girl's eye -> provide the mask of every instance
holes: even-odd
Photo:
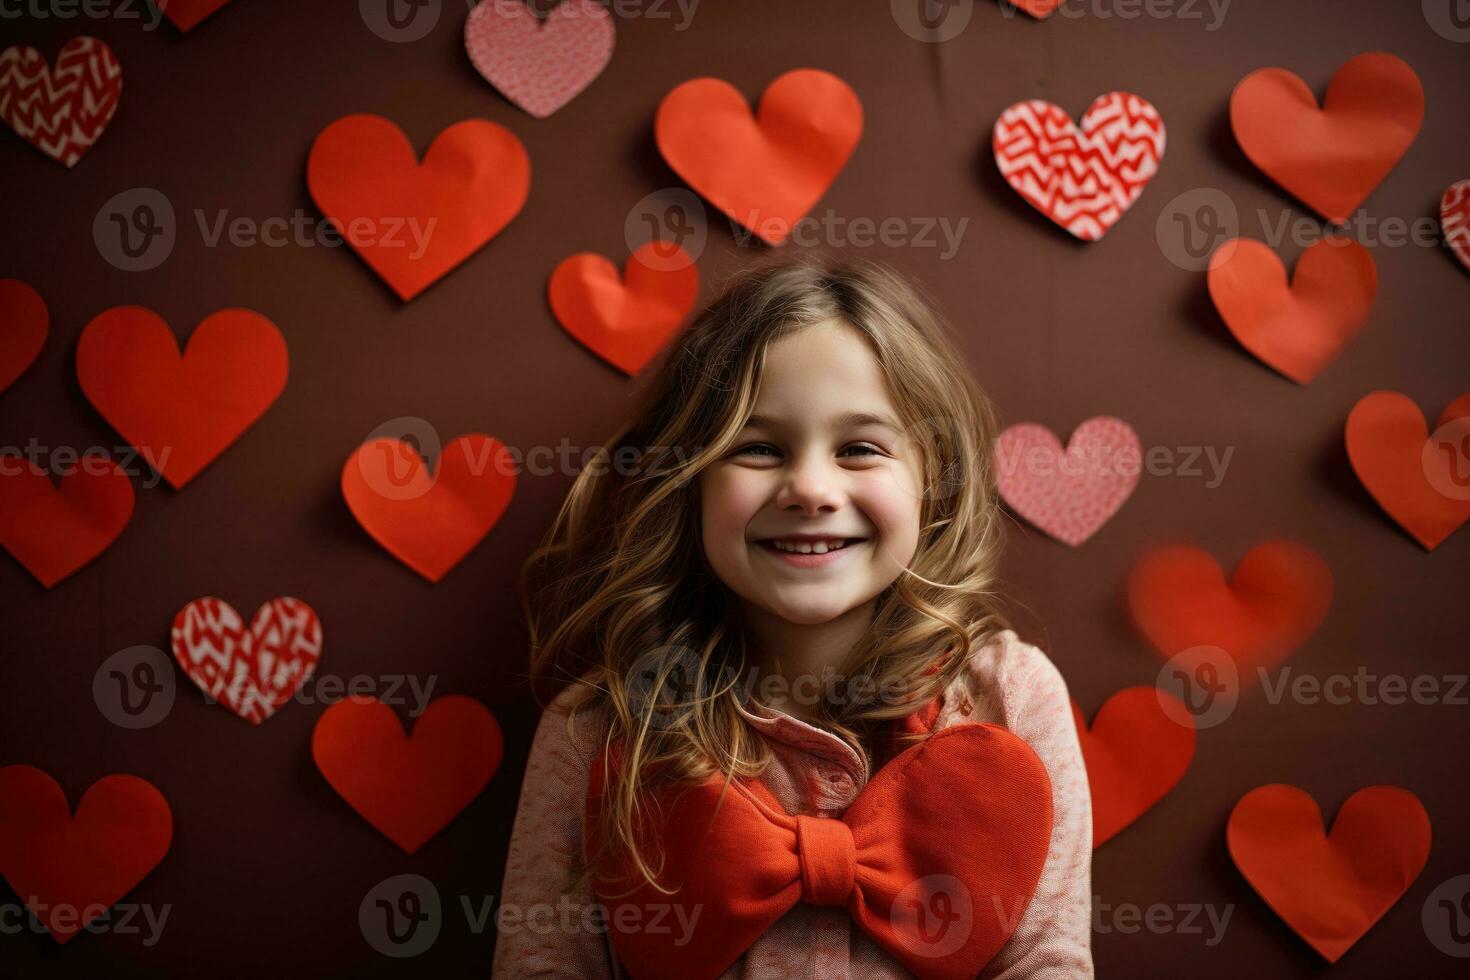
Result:
[[[770,453],[779,454],[770,444],[753,444],[738,451],[736,455],[766,455]],[[856,443],[843,448],[842,454],[852,449],[864,449],[869,451],[866,455],[881,455],[882,451],[872,445],[864,443]],[[761,449],[768,452],[756,452]]]
[[[871,454],[877,455],[881,455],[882,451],[870,444],[863,443],[859,443],[848,446],[844,449],[844,453],[848,449],[865,449],[869,450]]]

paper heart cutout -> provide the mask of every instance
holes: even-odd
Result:
[[[1227,827],[1227,845],[1233,861],[1254,890],[1299,935],[1329,962],[1334,963],[1398,901],[1425,867],[1431,843],[1431,822],[1416,794],[1395,786],[1371,786],[1358,790],[1340,807],[1329,836],[1325,833],[1321,812],[1311,796],[1295,786],[1271,783],[1248,792],[1233,808]]]
[[[63,944],[104,913],[142,880],[165,857],[171,843],[173,819],[167,800],[151,783],[136,776],[115,774],[101,777],[83,793],[73,817],[61,787],[49,774],[25,764],[0,767],[0,874],[58,942]]]
[[[621,275],[611,261],[593,252],[576,253],[561,262],[552,274],[548,289],[550,305],[559,322],[572,336],[627,375],[636,375],[675,333],[693,307],[699,292],[699,274],[694,261],[676,244],[649,241],[630,256]]]
[[[253,425],[277,398],[286,384],[289,362],[286,343],[278,327],[258,312],[233,307],[212,313],[195,328],[181,357],[176,337],[162,318],[143,306],[119,306],[100,313],[84,329],[77,348],[77,375],[84,393],[100,414],[176,489],[180,489]]]
[[[1044,19],[1048,17],[1066,1],[1064,0],[1002,0],[1007,4],[1026,13],[1036,19]]]
[[[1441,200],[1440,215],[1441,227],[1445,242],[1466,269],[1470,271],[1470,179],[1457,182],[1447,189]]]
[[[1165,151],[1166,130],[1158,111],[1142,97],[1124,92],[1110,92],[1096,99],[1076,126],[1062,108],[1042,100],[1025,100],[1005,109],[993,128],[993,151],[999,170],[1008,183],[1030,204],[1079,239],[1099,241],[1137,199],[1158,170]]]
[[[994,452],[999,493],[1012,510],[1052,537],[1076,548],[1089,538],[1120,509],[1137,486],[1142,466],[1142,450],[1136,433],[1125,421],[1098,415],[1076,427],[1064,452],[1057,437],[1043,425],[1025,422],[1006,429],[997,440]]]
[[[1309,383],[1348,346],[1366,324],[1379,288],[1376,265],[1369,251],[1353,240],[1328,236],[1304,251],[1289,284],[1283,263],[1266,243],[1237,238],[1222,244],[1211,257],[1208,275],[1208,288],[1215,307],[1237,340],[1260,360],[1301,385]]]
[[[306,175],[310,194],[324,215],[335,223],[342,237],[405,302],[458,266],[493,238],[521,211],[530,190],[530,161],[520,140],[506,128],[484,119],[468,119],[447,127],[435,138],[420,164],[407,137],[393,121],[371,114],[353,114],[334,121],[315,138],[309,156]]]
[[[49,315],[45,302],[36,290],[22,281],[11,279],[0,280],[0,393],[4,391],[20,377],[36,359],[44,345],[49,329]]]
[[[688,184],[733,220],[773,246],[781,243],[830,187],[857,145],[863,130],[863,110],[857,95],[847,83],[831,73],[816,69],[795,69],[778,77],[764,90],[754,117],[742,93],[722,79],[701,77],[680,84],[663,98],[655,118],[655,140],[666,162]]]
[[[1386,53],[1367,53],[1351,59],[1336,72],[1320,108],[1312,89],[1298,76],[1282,68],[1265,68],[1247,75],[1232,92],[1229,117],[1238,143],[1249,159],[1280,186],[1332,223],[1345,223],[1405,154],[1420,132],[1425,109],[1424,91],[1417,73],[1403,60]]]
[[[1162,799],[1184,777],[1194,756],[1197,735],[1193,724],[1185,725],[1175,719],[1191,717],[1188,707],[1168,692],[1153,686],[1135,686],[1118,691],[1106,701],[1088,728],[1077,701],[1072,701],[1073,716],[1086,767],[1092,800],[1094,849],[1124,829]],[[1178,709],[1166,712],[1161,699],[1170,699]]]
[[[330,706],[319,718],[312,735],[312,752],[316,765],[337,793],[373,826],[410,855],[451,821],[484,789],[499,767],[504,752],[501,729],[490,710],[474,698],[451,694],[434,700],[417,721],[408,737],[393,710],[375,699],[353,696]]]
[[[1422,413],[1413,400],[1394,391],[1376,391],[1359,400],[1348,416],[1345,437],[1349,460],[1360,481],[1385,511],[1427,549],[1431,551],[1470,518],[1470,393],[1460,396],[1443,411],[1432,439]]]
[[[230,0],[153,0],[176,28],[186,33],[202,21],[227,4]]]
[[[54,72],[38,50],[16,44],[0,52],[0,119],[30,144],[70,168],[95,144],[116,112],[122,88],[121,66],[109,47],[97,38],[82,36],[68,41],[58,53]]]
[[[548,117],[586,88],[604,69],[612,55],[616,35],[613,18],[604,5],[593,0],[562,0],[541,22],[527,4],[518,1],[484,0],[471,10],[465,22],[464,39],[470,59],[479,73],[508,99],[538,119]]]
[[[507,448],[490,435],[467,434],[445,445],[431,475],[415,447],[394,438],[378,438],[363,444],[349,458],[342,471],[341,483],[344,499],[360,524],[383,548],[431,582],[437,582],[472,550],[497,522],[511,500],[516,485],[515,462]]]
[[[192,601],[176,614],[171,631],[171,650],[185,673],[207,696],[256,726],[273,715],[313,674],[323,649],[322,629],[314,610],[302,600],[288,597],[273,598],[260,607],[248,627],[229,603],[211,596]]]
[[[1239,668],[1242,688],[1255,680],[1255,669],[1273,666],[1306,641],[1325,618],[1333,597],[1333,579],[1329,567],[1317,552],[1303,544],[1282,540],[1258,544],[1241,559],[1228,583],[1214,558],[1200,549],[1183,545],[1162,546],[1144,555],[1131,571],[1127,583],[1128,604],[1137,626],[1164,659],[1198,646],[1218,647],[1228,652]]]
[[[115,541],[130,520],[136,500],[131,478],[112,460],[103,453],[88,453],[62,473],[59,486],[53,486],[49,475],[37,465],[13,453],[0,456],[0,546],[10,553],[48,590],[96,558]]]

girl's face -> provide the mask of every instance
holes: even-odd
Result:
[[[918,542],[922,475],[919,446],[906,438],[876,357],[861,334],[845,324],[831,320],[783,337],[770,347],[753,415],[729,451],[699,474],[703,550],[710,565],[722,582],[747,602],[792,624],[818,626],[878,597],[912,559]],[[779,549],[775,541],[812,537],[828,544],[808,543],[813,553],[796,555]]]

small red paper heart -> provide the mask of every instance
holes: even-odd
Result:
[[[729,217],[771,245],[779,245],[829,188],[857,145],[863,129],[863,110],[855,91],[836,75],[816,69],[795,69],[773,80],[763,93],[754,117],[742,93],[724,80],[707,77],[693,79],[674,88],[661,102],[655,118],[655,140],[666,162],[686,182]]]
[[[1044,19],[1048,17],[1066,1],[1064,0],[1002,0],[1005,2],[1037,19]]]
[[[1462,180],[1448,188],[1442,198],[1440,212],[1441,227],[1445,242],[1466,269],[1470,269],[1470,180]]]
[[[152,0],[176,28],[185,33],[225,5],[230,0]]]
[[[491,711],[472,697],[452,695],[433,700],[407,736],[392,709],[375,699],[354,696],[330,706],[319,718],[312,735],[312,753],[317,766],[332,787],[367,821],[410,855],[451,821],[483,790],[499,767],[503,754],[503,737]]]
[[[1227,827],[1227,843],[1233,861],[1254,890],[1296,932],[1330,963],[1334,963],[1391,908],[1420,874],[1427,860],[1431,841],[1431,822],[1416,794],[1394,786],[1370,786],[1356,791],[1340,808],[1329,835],[1325,834],[1321,812],[1311,796],[1293,785],[1269,784],[1250,791],[1233,808]]]
[[[515,462],[508,449],[490,435],[468,434],[451,441],[443,450],[432,475],[414,447],[397,439],[379,438],[364,444],[350,456],[342,472],[341,485],[345,501],[363,528],[387,551],[431,582],[437,582],[465,557],[494,526],[510,502],[516,485]]]
[[[262,605],[246,629],[244,621],[231,605],[212,596],[191,601],[176,616],[170,633],[173,656],[193,682],[211,698],[256,726],[270,717],[312,676],[323,648],[322,629],[313,608],[300,600],[288,597],[275,598]]]
[[[1255,680],[1255,669],[1274,665],[1307,640],[1324,619],[1333,599],[1333,578],[1328,565],[1315,550],[1294,541],[1269,541],[1252,548],[1240,562],[1228,584],[1215,558],[1197,548],[1181,545],[1164,546],[1145,554],[1130,572],[1127,587],[1128,604],[1139,629],[1165,659],[1196,646],[1215,646],[1228,652],[1239,667],[1242,688]]]
[[[96,558],[116,540],[131,519],[136,496],[131,481],[123,469],[103,453],[88,453],[62,473],[59,486],[53,486],[47,473],[31,461],[13,454],[0,455],[0,543],[48,590]]]
[[[465,22],[464,39],[468,55],[479,73],[508,99],[538,119],[549,116],[586,88],[602,72],[612,55],[615,38],[614,20],[604,5],[593,0],[563,0],[541,21],[522,0],[485,0],[472,8]]]
[[[307,170],[308,191],[324,215],[335,223],[339,234],[404,301],[410,300],[485,245],[518,214],[527,199],[530,183],[530,161],[520,140],[506,128],[484,119],[468,119],[447,127],[435,139],[420,164],[405,133],[390,120],[373,114],[354,114],[335,121],[317,136],[310,151]]]
[[[1042,100],[1025,100],[1005,109],[993,128],[993,153],[1002,176],[1028,203],[1085,242],[1099,240],[1129,209],[1158,170],[1165,151],[1166,129],[1158,112],[1148,101],[1128,92],[1111,92],[1096,98],[1077,126],[1062,108]]]
[[[1195,754],[1196,729],[1175,719],[1190,717],[1189,708],[1171,694],[1153,686],[1135,686],[1118,691],[1103,704],[1089,730],[1077,701],[1072,701],[1073,715],[1085,763],[1092,800],[1094,849],[1117,834],[1161,800],[1185,775]],[[1169,699],[1177,705],[1177,710],[1165,711],[1161,699]]]
[[[136,776],[115,774],[101,777],[84,792],[73,817],[61,787],[49,774],[25,764],[0,767],[0,875],[60,944],[66,942],[135,887],[165,857],[172,839],[172,813],[166,800],[152,784]]]
[[[0,119],[28,142],[70,169],[99,138],[117,110],[122,88],[121,66],[108,46],[94,37],[75,37],[64,45],[58,54],[54,73],[38,50],[17,44],[0,52]]]
[[[1311,88],[1298,76],[1282,68],[1265,68],[1249,74],[1236,86],[1230,101],[1230,119],[1235,136],[1246,156],[1278,184],[1329,221],[1343,224],[1390,172],[1417,138],[1425,111],[1424,89],[1415,71],[1401,59],[1386,53],[1367,53],[1351,59],[1334,75],[1321,108]]]
[[[49,315],[45,302],[36,290],[20,280],[6,279],[0,281],[0,392],[4,391],[21,376],[40,354],[49,330]]]
[[[578,253],[562,261],[552,273],[548,289],[550,306],[562,326],[589,349],[630,376],[636,375],[673,335],[693,307],[699,293],[699,274],[693,260],[676,244],[649,241],[630,256],[621,277],[611,261],[593,252]]]
[[[1208,290],[1219,314],[1240,343],[1262,361],[1298,383],[1305,385],[1341,354],[1367,321],[1378,289],[1377,268],[1369,251],[1355,241],[1330,236],[1309,247],[1302,255],[1289,285],[1284,265],[1267,244],[1253,240],[1233,239],[1223,244],[1211,257],[1208,275]]]
[[[1428,431],[1424,416],[1413,400],[1395,391],[1376,391],[1362,398],[1349,413],[1344,435],[1351,465],[1366,489],[1390,516],[1431,552],[1470,518],[1470,393],[1461,396],[1445,409],[1432,436]]]
[[[162,318],[144,307],[124,306],[103,311],[86,326],[77,347],[77,373],[83,392],[96,409],[177,490],[184,486],[258,420],[284,389],[288,372],[286,341],[277,327],[260,313],[245,309],[223,309],[204,319],[195,329],[181,357],[176,337]]]
[[[1124,420],[1100,415],[1084,422],[1075,429],[1064,452],[1057,437],[1046,427],[1032,423],[1017,424],[1002,432],[994,451],[999,492],[1013,510],[1049,535],[1075,548],[1089,538],[1121,508],[1138,484],[1142,463],[1142,451],[1136,433]]]

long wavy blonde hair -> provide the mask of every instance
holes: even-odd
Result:
[[[715,576],[702,555],[697,475],[731,448],[755,403],[766,353],[777,339],[809,326],[837,320],[858,330],[870,343],[909,436],[922,449],[924,482],[917,550],[910,564],[878,597],[871,627],[850,654],[842,676],[869,679],[889,696],[821,706],[823,723],[872,761],[875,736],[938,697],[962,669],[967,652],[1007,625],[995,584],[1003,527],[992,462],[996,423],[993,408],[960,355],[950,326],[918,289],[885,265],[799,254],[745,270],[667,346],[665,358],[647,379],[630,421],[605,442],[577,478],[545,539],[523,564],[519,593],[530,629],[532,690],[543,707],[566,685],[575,684],[568,729],[579,709],[606,707],[605,747],[620,747],[621,773],[605,770],[603,833],[587,869],[616,859],[658,890],[661,862],[648,852],[639,830],[650,787],[665,781],[693,782],[719,771],[729,780],[760,775],[772,758],[770,750],[736,709],[747,673],[747,644],[735,596]],[[921,735],[890,735],[888,745],[903,746]]]

